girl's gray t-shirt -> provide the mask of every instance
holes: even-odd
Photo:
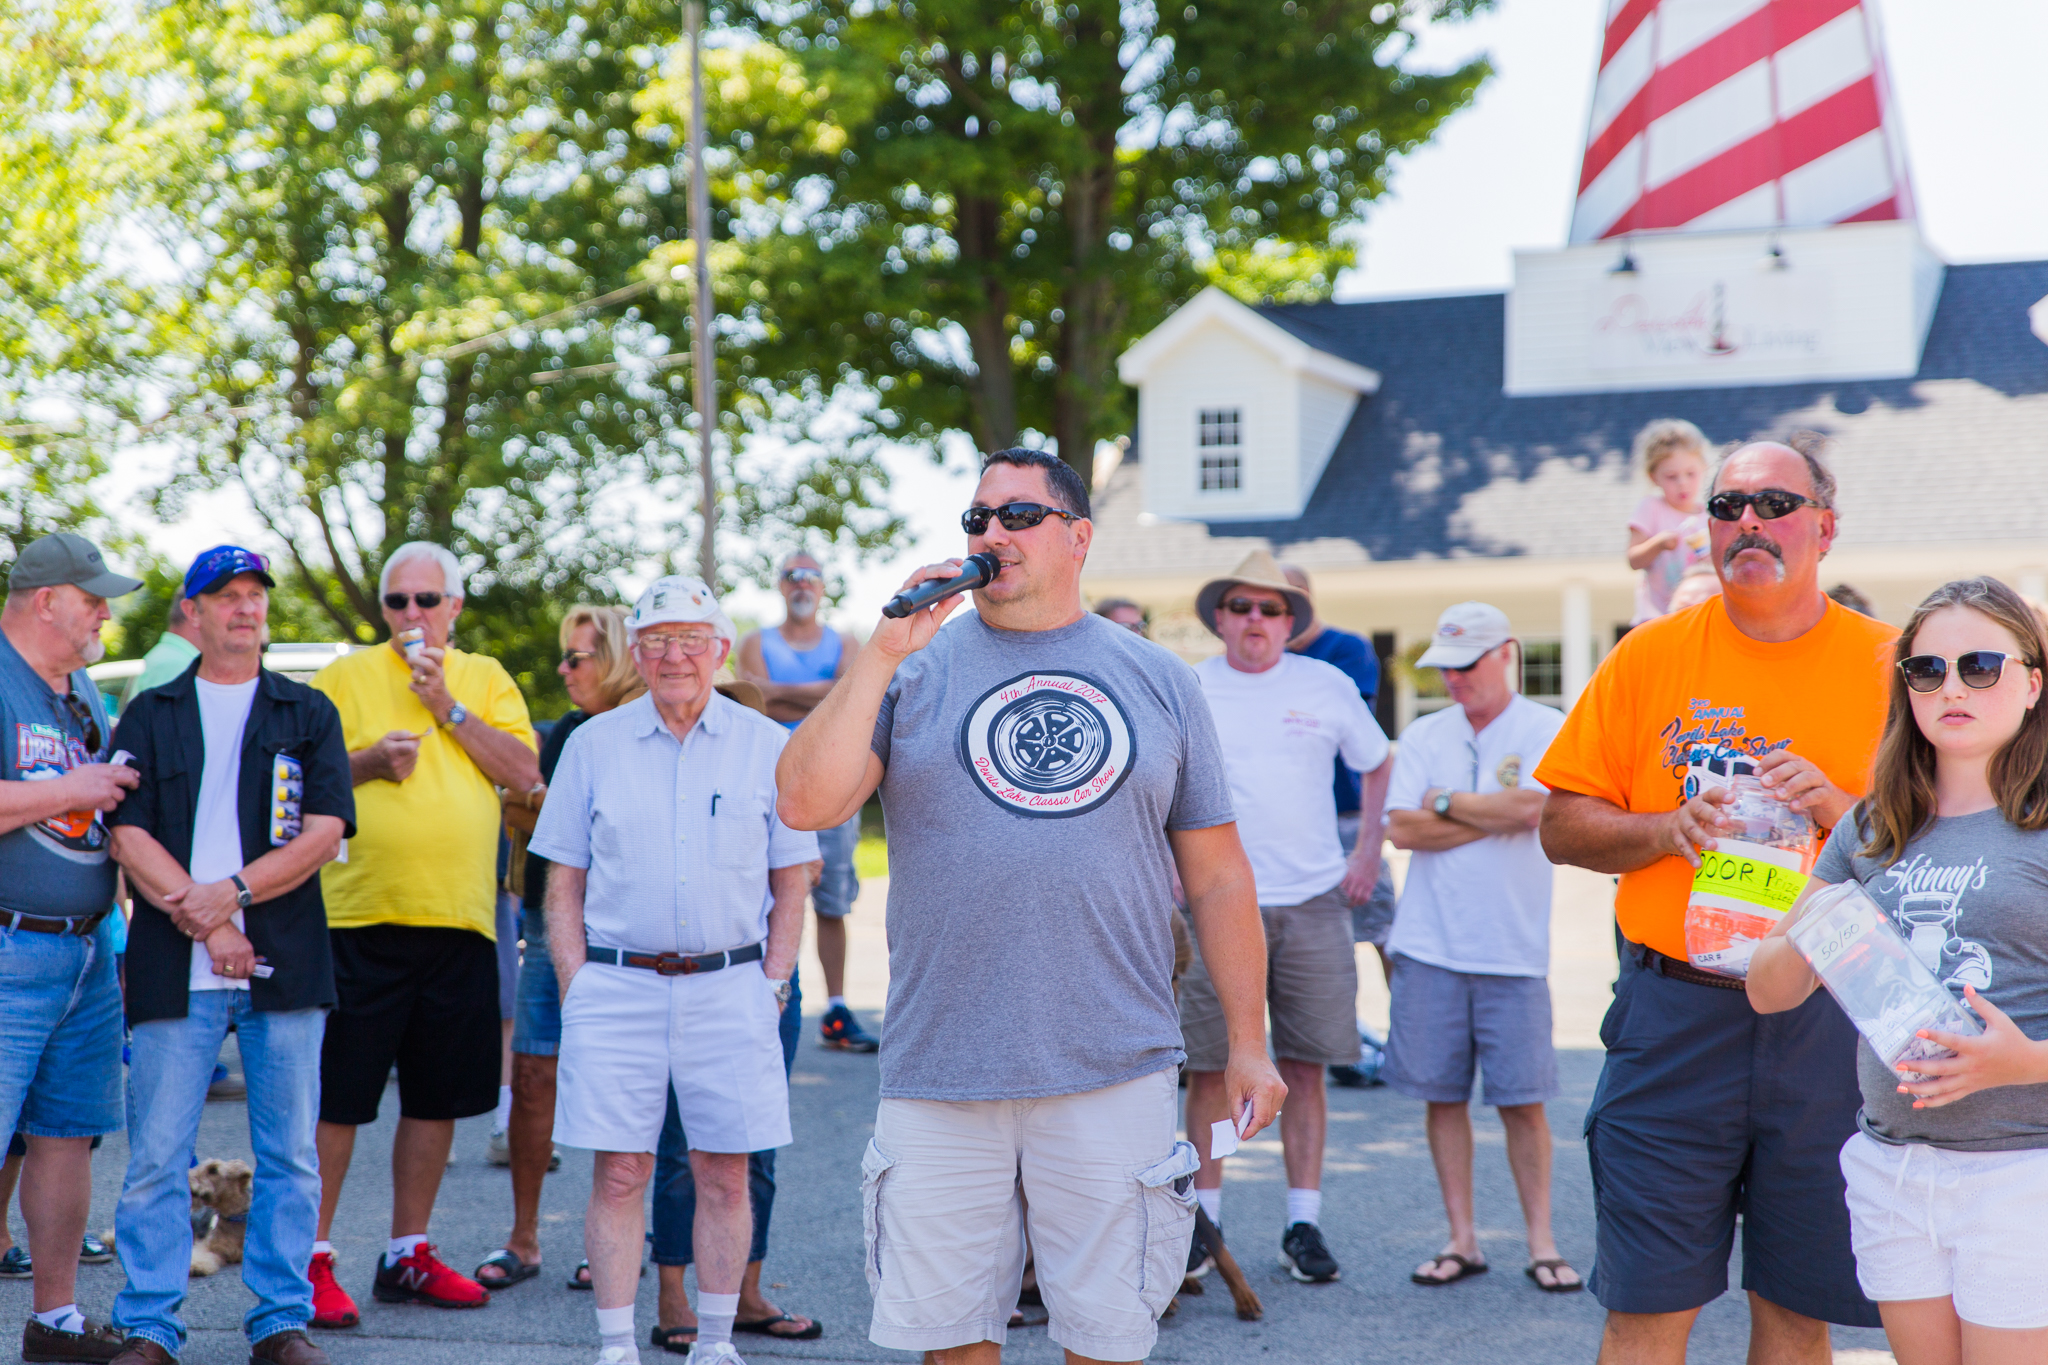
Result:
[[[879,790],[890,844],[888,931],[891,977],[880,1064],[883,1097],[958,1101],[1039,1098],[1093,1091],[1168,1069],[1185,1060],[1172,990],[1174,869],[1168,833],[1217,826],[1235,819],[1212,714],[1192,669],[1168,651],[1092,614],[1066,627],[1033,633],[995,629],[973,615],[947,623],[927,647],[904,660],[886,693],[871,742],[886,771]]]
[[[1917,955],[1960,1001],[1966,984],[2006,1014],[2032,1040],[2048,1039],[2048,831],[2017,831],[1997,809],[1935,820],[1888,864],[1860,855],[1864,827],[1860,805],[1837,827],[1812,871],[1815,878],[1832,884],[1853,878],[1889,916]],[[1916,1110],[1867,1042],[1858,1038],[1858,1064],[1863,1103],[1858,1123],[1874,1138],[1891,1143],[1922,1143],[1955,1150],[1990,1151],[2048,1147],[2048,1084],[1999,1087],[1976,1092],[1946,1106]]]

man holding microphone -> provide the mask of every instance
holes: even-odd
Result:
[[[1263,1022],[1265,949],[1252,873],[1238,838],[1215,728],[1192,669],[1083,607],[1078,578],[1092,538],[1087,489],[1069,467],[1045,451],[1010,449],[990,455],[963,523],[970,551],[994,557],[1000,573],[976,593],[977,614],[941,631],[958,598],[881,622],[836,687],[792,736],[778,768],[781,817],[795,829],[833,828],[879,789],[898,857],[890,888],[891,985],[875,1134],[862,1164],[868,1276],[876,1304],[869,1338],[885,1348],[925,1351],[928,1365],[995,1365],[1020,1286],[1027,1233],[1055,1340],[1071,1365],[1144,1359],[1183,1273],[1193,1221],[1196,1151],[1175,1137],[1176,1068],[1184,1058],[1171,985],[1173,878],[1177,870],[1226,1021],[1225,1103],[1245,1136],[1272,1122],[1285,1091],[1267,1054]],[[958,562],[920,569],[905,587],[958,575]]]

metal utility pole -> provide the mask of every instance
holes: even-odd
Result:
[[[701,0],[687,0],[684,7],[691,66],[689,215],[694,252],[693,329],[693,364],[701,444],[700,471],[702,482],[702,537],[700,547],[700,578],[715,588],[718,574],[713,535],[717,518],[714,437],[717,416],[713,335],[713,308],[709,254],[710,244],[709,197],[704,165],[705,119],[701,53],[702,47],[703,8]]]

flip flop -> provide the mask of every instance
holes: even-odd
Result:
[[[594,1286],[590,1276],[590,1268],[587,1259],[579,1262],[566,1284],[569,1289],[582,1292],[593,1292]],[[644,1261],[640,1267],[640,1278],[644,1278],[648,1270]]]
[[[1540,1290],[1550,1293],[1568,1293],[1581,1291],[1586,1286],[1581,1278],[1568,1283],[1562,1282],[1558,1275],[1559,1271],[1571,1271],[1576,1277],[1577,1273],[1562,1257],[1535,1261],[1525,1268],[1525,1274]],[[1548,1268],[1552,1273],[1552,1283],[1545,1283],[1536,1272]]]
[[[1465,1278],[1485,1273],[1491,1268],[1485,1261],[1476,1261],[1456,1253],[1443,1253],[1431,1259],[1431,1268],[1438,1268],[1445,1262],[1454,1262],[1459,1268],[1457,1274],[1449,1277],[1437,1277],[1420,1272],[1411,1273],[1411,1281],[1421,1285],[1437,1287],[1453,1284]]]
[[[495,1251],[479,1264],[472,1278],[488,1289],[495,1290],[508,1287],[538,1276],[541,1267],[539,1263],[525,1264],[506,1247]],[[485,1278],[483,1271],[494,1268],[500,1272],[500,1278]]]
[[[799,1341],[817,1339],[823,1335],[824,1329],[820,1321],[812,1319],[804,1330],[796,1332],[779,1332],[772,1330],[777,1324],[797,1322],[803,1320],[785,1312],[776,1316],[745,1322],[735,1321],[732,1331],[756,1334],[783,1340]]]
[[[651,1342],[665,1351],[686,1356],[691,1353],[699,1329],[693,1325],[668,1328],[657,1325],[651,1329]]]

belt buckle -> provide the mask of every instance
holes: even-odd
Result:
[[[689,975],[699,970],[692,958],[679,953],[663,952],[655,956],[655,969],[659,975],[666,976]]]

